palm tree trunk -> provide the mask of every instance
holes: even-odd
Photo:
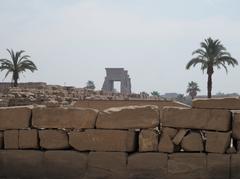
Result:
[[[208,98],[211,98],[212,96],[211,92],[212,90],[212,73],[209,73],[208,76],[208,82],[207,86],[208,90]]]
[[[18,73],[17,72],[13,72],[13,75],[14,87],[17,87],[18,85]]]
[[[18,80],[15,79],[14,82],[14,87],[17,87],[18,85]]]

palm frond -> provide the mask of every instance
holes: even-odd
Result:
[[[198,58],[195,58],[191,59],[188,63],[187,62],[186,69],[190,69],[191,66],[195,67],[197,64],[206,64],[206,61],[204,59]]]

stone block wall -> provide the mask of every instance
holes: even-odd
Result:
[[[160,108],[156,106],[131,106],[112,108],[100,111],[94,109],[73,107],[66,108],[26,107],[0,108],[0,178],[60,178],[107,179],[182,179],[236,179],[240,177],[240,133],[240,111],[240,107],[236,103],[236,99],[223,103],[224,98],[216,103],[214,100],[194,101],[192,108],[180,107],[168,107]]]

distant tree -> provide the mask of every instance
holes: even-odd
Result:
[[[184,95],[182,94],[178,94],[176,98],[176,100],[181,102],[185,100]]]
[[[11,60],[7,59],[0,59],[0,70],[2,71],[6,70],[5,78],[10,74],[12,74],[12,81],[14,85],[14,87],[17,87],[20,73],[24,73],[27,70],[33,72],[38,69],[37,68],[35,64],[30,60],[29,61],[30,56],[28,55],[21,55],[25,52],[24,50],[18,51],[16,53],[12,50],[7,49],[11,57]]]
[[[203,71],[207,70],[208,79],[207,86],[208,94],[208,98],[211,98],[212,94],[211,95],[212,89],[212,76],[214,72],[214,67],[218,67],[216,68],[219,69],[222,67],[228,72],[227,65],[232,65],[233,67],[238,64],[237,60],[235,58],[231,57],[230,53],[227,52],[226,49],[218,39],[214,40],[211,38],[207,38],[209,39],[206,39],[200,44],[201,48],[194,51],[192,54],[197,56],[189,61],[186,66],[186,69],[190,69],[190,67],[194,67],[198,64],[202,65],[201,66],[201,70]]]
[[[160,93],[157,91],[153,91],[152,90],[151,95],[155,97],[160,97]]]
[[[187,90],[186,91],[191,97],[193,99],[197,96],[197,92],[200,92],[200,89],[197,83],[192,81],[188,83]]]
[[[89,80],[88,82],[87,80],[86,87],[84,88],[94,90],[95,88],[95,86],[94,81]]]
[[[139,93],[141,94],[139,95],[146,97],[150,96],[149,95],[147,92],[143,91]]]

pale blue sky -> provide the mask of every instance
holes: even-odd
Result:
[[[239,10],[240,0],[164,0],[114,0],[21,0],[0,0],[0,58],[9,57],[5,48],[12,48],[16,50],[25,49],[39,68],[38,72],[32,74],[28,73],[21,77],[21,81],[43,81],[53,84],[65,84],[80,87],[84,86],[87,80],[95,81],[97,88],[101,88],[105,75],[104,67],[123,67],[127,69],[132,79],[133,92],[158,90],[162,94],[166,92],[172,92],[185,93],[187,83],[192,80],[198,82],[203,94],[206,94],[206,85],[207,75],[202,73],[198,67],[186,72],[185,65],[191,58],[191,52],[197,48],[202,40],[210,36],[221,40],[231,54],[240,61],[240,15]],[[228,76],[224,70],[216,70],[214,75],[213,92],[215,93],[220,91],[225,93],[236,92],[240,93],[240,85],[239,81],[240,71],[239,66],[234,69],[230,67]],[[2,72],[0,79],[1,81],[4,75]],[[9,78],[4,81],[9,81]]]

